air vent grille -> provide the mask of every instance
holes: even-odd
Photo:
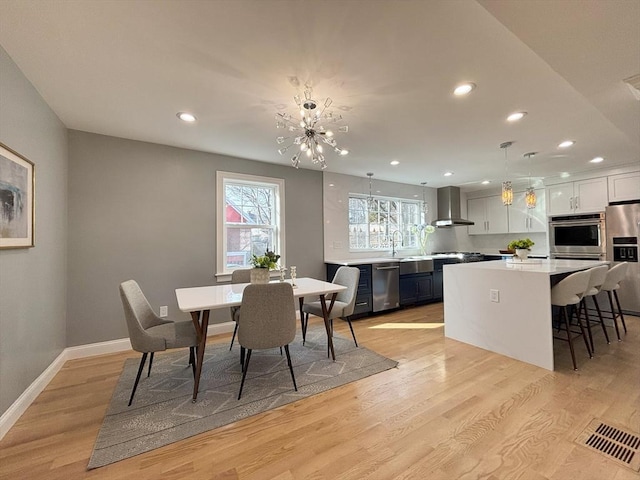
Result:
[[[576,439],[576,443],[597,451],[620,464],[628,467],[636,471],[640,471],[640,434],[632,433],[625,429],[594,419]]]

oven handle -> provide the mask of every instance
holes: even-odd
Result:
[[[553,227],[554,226],[592,226],[590,225],[599,226],[603,226],[605,222],[601,221],[594,222],[586,221],[561,221],[559,222],[549,222],[549,225]]]

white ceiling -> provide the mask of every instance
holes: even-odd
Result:
[[[622,80],[640,73],[640,0],[273,0],[149,1],[1,0],[0,43],[68,128],[289,165],[290,157],[277,154],[275,112],[295,113],[293,96],[302,90],[293,87],[291,77],[312,85],[318,101],[330,96],[350,127],[349,133],[335,136],[340,145],[351,150],[346,158],[327,154],[328,171],[364,177],[369,170],[379,179],[437,187],[451,184],[473,189],[485,178],[497,185],[505,177],[505,161],[500,142],[515,141],[508,152],[509,178],[547,177],[640,163],[640,103]],[[466,98],[453,97],[452,89],[463,80],[477,83],[477,88]],[[190,126],[176,119],[176,111],[192,111],[199,120]],[[508,124],[505,116],[520,109],[529,113],[520,123]],[[578,142],[563,152],[556,145],[565,138]],[[606,158],[599,166],[587,162],[597,155]],[[523,153],[538,151],[530,166]],[[447,169],[456,173],[452,178],[442,177]],[[388,165],[393,158],[402,162],[396,167]],[[302,168],[316,168],[305,159]]]

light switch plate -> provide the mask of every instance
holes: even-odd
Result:
[[[500,302],[499,295],[499,290],[493,289],[491,289],[490,292],[490,298],[491,302],[499,303]]]
[[[168,315],[168,306],[161,306],[160,308],[160,312],[159,316],[162,317],[167,317]]]

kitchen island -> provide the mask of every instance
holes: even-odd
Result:
[[[554,369],[551,292],[551,286],[568,274],[608,263],[604,261],[544,260],[520,262],[495,261],[446,265],[444,269],[444,304],[445,336],[460,341],[550,370]]]

